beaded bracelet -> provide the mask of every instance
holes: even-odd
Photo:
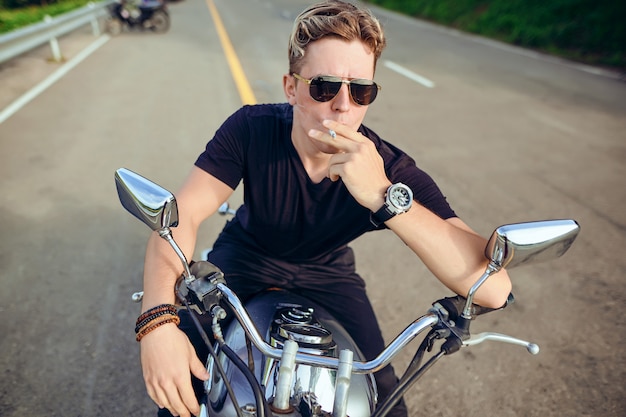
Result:
[[[137,320],[137,324],[142,321],[154,314],[157,313],[166,311],[176,315],[177,313],[177,307],[171,304],[163,304],[149,309],[140,315]]]
[[[180,324],[180,318],[177,316],[171,316],[161,320],[157,320],[154,322],[146,326],[137,333],[136,338],[136,342],[140,342],[143,337],[152,331],[161,326],[165,324],[171,323],[175,323],[176,325]]]
[[[135,328],[136,340],[139,341],[148,333],[164,324],[173,322],[177,325],[180,325],[180,320],[176,306],[169,304],[163,304],[149,309],[140,315],[137,320]]]
[[[137,321],[135,328],[135,333],[138,333],[145,325],[158,318],[165,315],[170,316],[177,316],[177,314],[176,313],[172,313],[169,311],[161,311],[154,313],[141,321]]]

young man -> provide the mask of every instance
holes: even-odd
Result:
[[[370,12],[340,0],[333,0],[310,6],[296,20],[289,44],[289,73],[282,77],[287,103],[242,107],[222,125],[199,158],[177,196],[180,223],[173,233],[188,258],[194,251],[198,226],[226,200],[242,180],[244,185],[244,203],[216,240],[208,260],[221,268],[230,287],[243,299],[267,287],[280,287],[302,294],[334,313],[346,328],[368,360],[376,356],[385,345],[362,280],[355,271],[353,253],[347,244],[367,231],[390,229],[405,242],[443,284],[458,294],[465,294],[487,266],[483,252],[486,242],[457,217],[432,179],[417,167],[411,158],[362,124],[369,105],[380,90],[372,80],[386,39],[379,23]],[[148,393],[159,406],[183,417],[200,412],[192,387],[190,374],[203,381],[209,377],[203,365],[206,352],[188,330],[187,318],[182,312],[180,329],[173,322],[158,327],[141,337],[141,360]],[[168,244],[153,234],[146,253],[143,311],[165,304],[175,304],[174,283],[183,270]],[[510,290],[510,282],[504,270],[480,288],[474,302],[493,308],[503,306]],[[382,399],[397,381],[390,366],[375,375]],[[406,408],[402,402],[395,408],[393,416],[406,415]]]

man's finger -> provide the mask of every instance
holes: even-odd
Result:
[[[190,386],[189,389],[184,389],[180,391],[180,396],[186,408],[194,415],[198,415],[200,411],[200,406],[193,390]]]
[[[341,140],[337,132],[334,140],[331,136],[328,131],[320,131],[316,129],[311,129],[308,133],[309,137],[313,139],[328,145],[334,148],[339,152],[344,152],[348,150],[349,141]]]
[[[336,136],[341,136],[348,139],[358,142],[363,142],[367,139],[358,132],[354,131],[349,127],[338,122],[331,120],[323,120],[323,126],[331,131],[335,132]]]
[[[149,396],[155,403],[159,408],[167,408],[168,406],[164,400],[167,398],[163,392],[163,391],[159,389],[155,389],[151,388],[152,387],[148,385],[147,387],[147,391]]]
[[[173,396],[169,397],[171,406],[168,408],[173,415],[177,416],[186,417],[190,416],[190,410],[184,402],[180,395],[178,391],[173,391]],[[199,404],[198,408],[197,412],[199,412]],[[195,395],[194,398],[195,401]],[[197,405],[197,400],[196,403]]]

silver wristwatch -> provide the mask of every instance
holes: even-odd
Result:
[[[374,213],[370,213],[370,221],[374,226],[378,227],[383,223],[395,216],[406,212],[411,208],[413,200],[413,192],[408,186],[402,183],[395,183],[388,188],[385,197],[385,203],[379,210]]]

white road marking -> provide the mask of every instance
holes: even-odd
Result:
[[[0,112],[0,124],[10,117],[43,92],[66,74],[100,47],[111,39],[107,34],[101,36],[95,41],[62,66],[48,77],[21,96]]]
[[[435,84],[434,82],[395,63],[391,61],[384,61],[384,66],[422,85],[428,88],[434,88]]]

